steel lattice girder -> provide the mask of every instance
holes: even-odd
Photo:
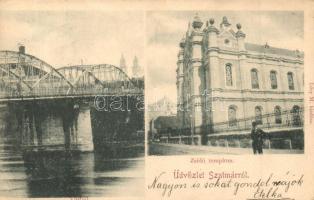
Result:
[[[15,79],[21,86],[22,92],[29,93],[35,95],[47,94],[48,92],[50,95],[57,94],[67,94],[74,93],[87,87],[91,89],[96,88],[99,84],[103,89],[114,88],[119,88],[123,87],[136,89],[135,85],[125,72],[116,66],[107,64],[91,65],[81,65],[64,67],[57,69],[45,62],[31,55],[21,53],[13,51],[0,51],[0,70],[1,75],[7,75],[7,79]],[[1,80],[5,82],[7,80],[2,78]],[[6,85],[10,86],[10,82]]]

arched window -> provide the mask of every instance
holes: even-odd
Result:
[[[227,86],[231,86],[233,85],[232,70],[232,66],[229,62],[228,65],[227,63],[225,67],[226,79],[226,84]]]
[[[289,90],[294,90],[294,86],[293,73],[292,72],[288,72],[287,75],[288,82]]]
[[[251,84],[253,89],[259,89],[259,84],[258,75],[258,71],[256,69],[252,69],[251,72]]]
[[[270,76],[271,88],[273,89],[277,89],[278,85],[277,84],[277,75],[276,71],[272,71],[270,72]]]
[[[262,108],[260,106],[256,106],[255,109],[255,120],[257,124],[262,124],[263,123],[262,118]]]
[[[275,119],[275,123],[277,124],[281,124],[282,122],[281,114],[281,110],[280,106],[276,106],[274,109]]]
[[[292,125],[295,126],[300,126],[301,124],[300,109],[300,107],[296,105],[294,106],[293,107],[291,111],[292,117]]]
[[[236,110],[237,112],[236,106],[230,105],[232,106],[229,106],[228,112],[228,116],[229,126],[232,127],[237,126],[237,125]]]

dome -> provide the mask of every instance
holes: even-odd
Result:
[[[196,15],[193,20],[192,26],[194,27],[192,28],[199,29],[202,27],[203,23],[197,14]]]
[[[239,22],[236,26],[238,30],[236,33],[236,37],[239,37],[237,38],[241,37],[245,37],[246,36],[241,30],[242,27],[240,23]]]
[[[220,23],[226,26],[226,27],[231,25],[228,21],[227,17],[225,15],[222,20],[222,23]]]

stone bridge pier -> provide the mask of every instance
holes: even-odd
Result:
[[[106,96],[104,105],[100,107],[95,106],[94,98],[72,98],[56,99],[34,100],[8,102],[3,113],[7,130],[6,132],[14,137],[18,146],[28,150],[37,149],[50,149],[69,150],[92,151],[115,151],[116,148],[125,147],[140,144],[144,144],[144,109],[143,111],[144,102],[136,96],[120,96],[118,102],[116,97]]]
[[[14,135],[18,145],[24,148],[29,149],[37,148],[41,149],[50,148],[55,149],[76,150],[91,151],[93,150],[91,122],[89,104],[79,100],[69,99],[56,99],[54,100],[43,100],[11,102],[7,104],[6,113],[8,117],[6,120],[8,131]]]

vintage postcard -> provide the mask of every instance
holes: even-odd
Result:
[[[296,1],[245,0],[225,1],[212,0],[180,1],[159,0],[155,1],[70,1],[61,0],[25,2],[2,0],[0,7],[0,199],[57,198],[76,200],[99,199],[171,199],[188,200],[192,199],[229,200],[314,200],[314,136],[312,132],[314,120],[314,47],[314,2],[310,0]]]
[[[52,197],[85,198],[100,197],[144,197],[144,178],[144,76],[143,72],[144,32],[135,31],[144,26],[144,11],[102,11],[74,10],[21,10],[1,10],[0,24],[1,28],[0,37],[0,77],[0,132],[1,136],[0,143],[0,196],[5,198]]]

